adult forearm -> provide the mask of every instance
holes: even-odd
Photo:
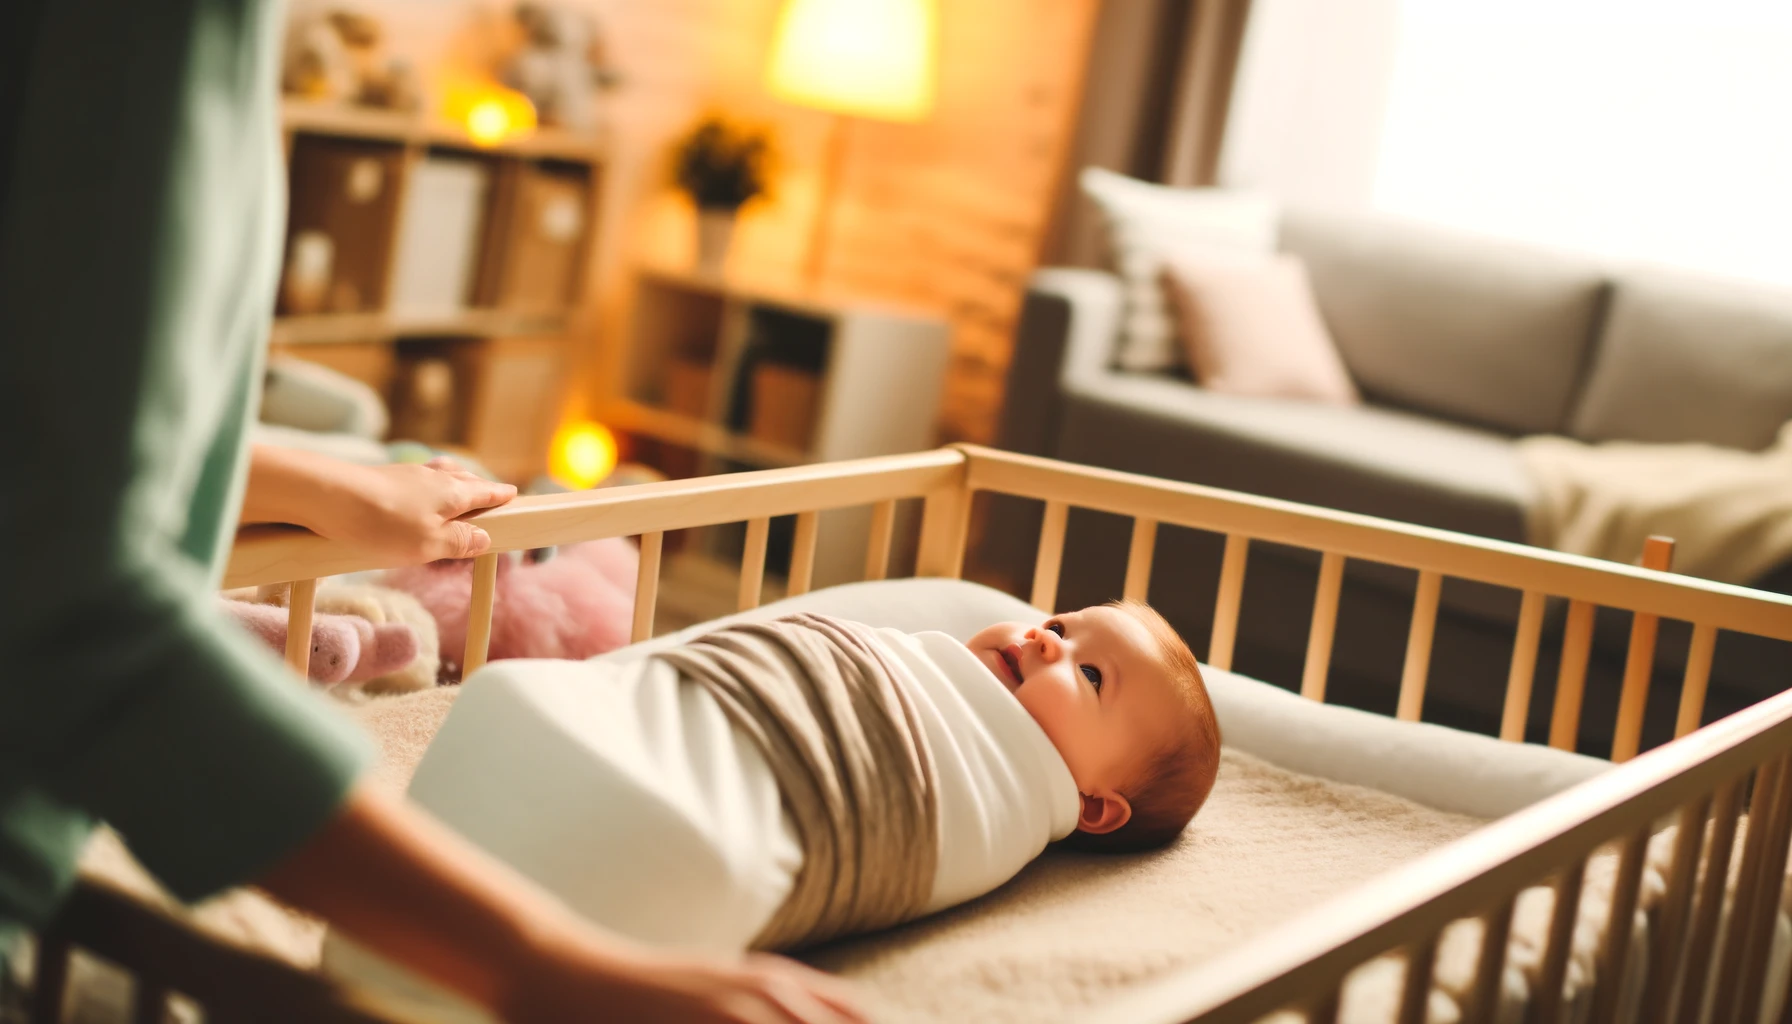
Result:
[[[248,478],[240,520],[242,524],[287,523],[320,532],[343,514],[339,510],[355,487],[353,476],[363,468],[311,452],[255,443],[251,448]]]
[[[499,1009],[515,1000],[514,986],[558,950],[577,947],[588,953],[595,933],[533,886],[415,808],[364,783],[351,792],[340,813],[300,849],[263,876],[259,883],[278,897],[327,920],[365,946],[487,1008]],[[618,941],[613,954],[619,970],[629,953]]]

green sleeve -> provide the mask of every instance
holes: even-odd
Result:
[[[142,861],[179,895],[192,899],[254,875],[300,844],[336,810],[367,759],[362,736],[216,610],[215,590],[241,496],[245,438],[271,306],[284,218],[275,83],[280,4],[255,0],[11,0],[29,32],[0,43],[7,113],[0,125],[0,287],[0,583],[0,917],[40,917],[67,875],[71,827],[96,817],[117,827]]]

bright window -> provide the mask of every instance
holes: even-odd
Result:
[[[1374,207],[1384,212],[1633,260],[1673,265],[1792,286],[1792,0],[1402,0],[1399,35],[1373,194]]]

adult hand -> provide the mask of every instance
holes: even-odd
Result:
[[[318,517],[311,529],[320,534],[407,564],[449,558],[470,558],[486,552],[492,545],[489,534],[461,517],[508,502],[517,494],[515,486],[491,482],[468,471],[450,459],[440,457],[428,463],[354,467],[354,485],[342,489],[335,508]]]
[[[514,1000],[503,1010],[504,1020],[527,1024],[585,1021],[598,1009],[603,1019],[690,1024],[867,1024],[868,1019],[856,1009],[842,982],[779,956],[753,955],[732,963],[636,956],[619,964],[613,950],[608,950],[586,963],[579,955],[547,957],[541,974],[514,991]]]
[[[288,523],[302,526],[318,534],[376,554],[397,564],[476,556],[491,548],[489,534],[461,517],[507,502],[517,494],[514,486],[489,482],[444,457],[426,464],[360,465],[309,452],[257,444],[253,449],[241,521],[248,523]]]

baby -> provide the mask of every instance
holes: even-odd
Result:
[[[1219,764],[1220,733],[1195,656],[1159,613],[1142,603],[1127,600],[1055,616],[1039,626],[1004,621],[981,630],[965,644],[1025,708],[1063,758],[1078,788],[1081,803],[1076,829],[1067,843],[1083,849],[1119,852],[1157,847],[1175,838],[1199,810],[1212,789]]]
[[[1160,615],[1141,603],[1121,602],[1050,617],[1038,625],[1012,622],[988,626],[963,643],[944,632],[873,628],[840,618],[798,615],[723,628],[680,646],[644,645],[588,661],[495,661],[468,680],[417,769],[409,795],[452,827],[548,889],[581,915],[641,942],[694,950],[784,949],[856,928],[828,926],[829,915],[874,890],[902,891],[888,924],[961,904],[1003,884],[1056,840],[1091,850],[1128,851],[1162,845],[1180,834],[1212,790],[1219,759],[1220,734],[1196,660]],[[848,662],[875,667],[850,707],[863,709],[893,692],[899,711],[845,711],[871,737],[905,736],[869,759],[855,747],[838,781],[782,774],[790,762],[771,736],[814,735],[804,718],[777,719],[777,713],[808,702],[786,694]],[[394,982],[366,955],[334,940],[326,946],[326,969],[383,988]],[[708,674],[730,650],[761,653],[719,683]],[[815,816],[816,794],[844,794],[839,814]],[[807,917],[817,888],[850,896]],[[861,787],[899,777],[915,779],[892,795]],[[756,673],[772,678],[738,692],[731,683]],[[741,713],[747,705],[773,709],[767,719]]]

